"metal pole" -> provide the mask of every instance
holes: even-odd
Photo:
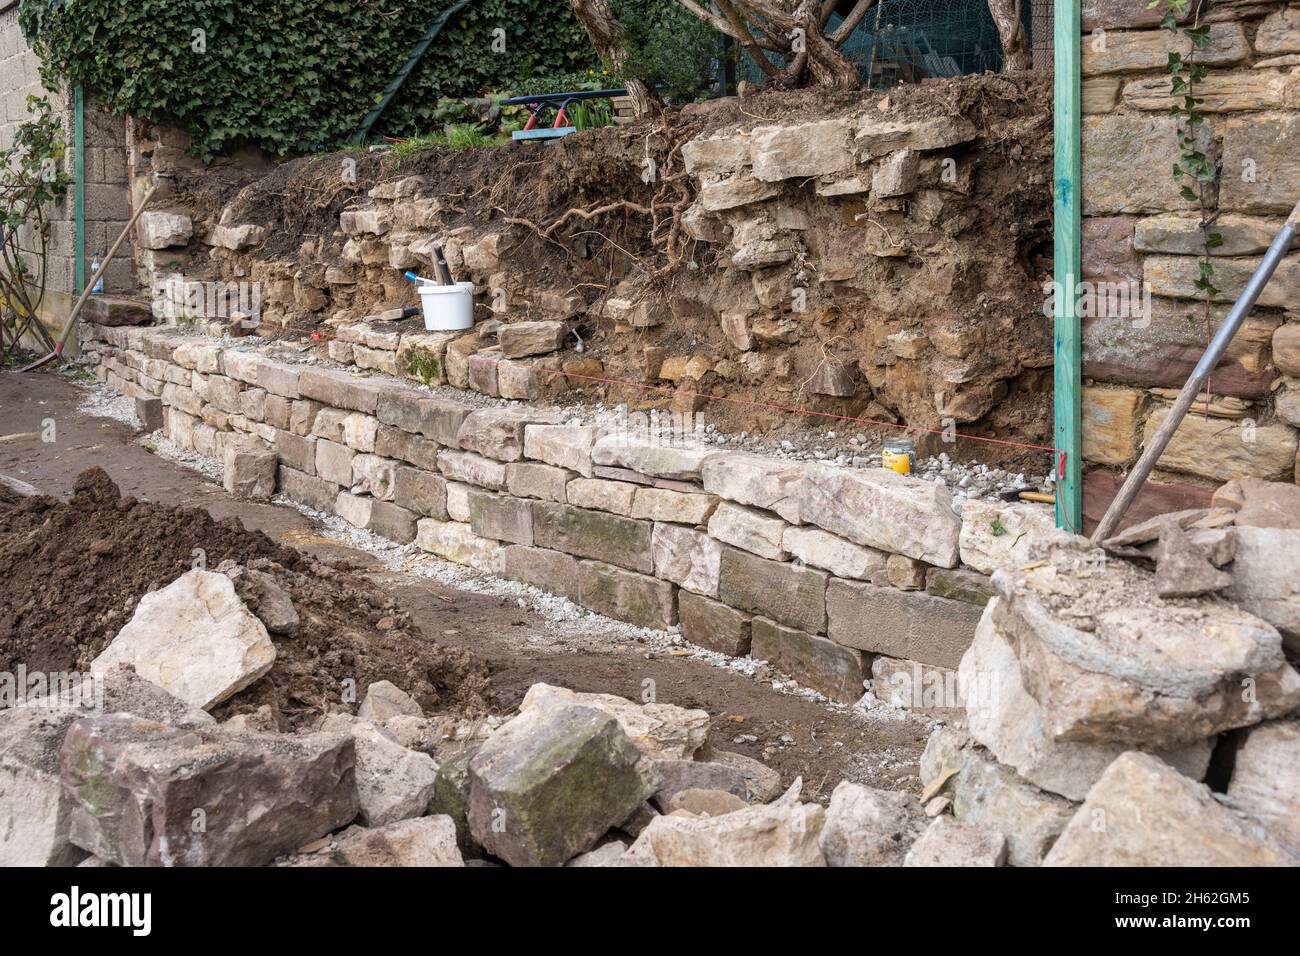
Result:
[[[1111,536],[1168,444],[1210,374],[1221,359],[1228,345],[1251,310],[1300,230],[1300,202],[1297,203],[1290,216],[1278,233],[1177,397],[1169,413],[1156,431],[1118,493],[1111,503],[1091,539],[1095,544]]]

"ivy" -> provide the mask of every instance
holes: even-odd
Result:
[[[192,136],[194,152],[206,159],[250,143],[276,156],[340,147],[401,67],[414,45],[445,6],[410,0],[134,0],[23,0],[18,17],[25,36],[41,58],[46,87],[82,85],[111,111],[182,124]],[[427,133],[438,124],[439,100],[504,89],[541,74],[583,71],[599,66],[586,35],[573,18],[568,0],[476,0],[449,21],[375,127],[375,135],[407,137]]]

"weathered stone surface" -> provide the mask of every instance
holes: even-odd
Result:
[[[1126,562],[1110,561],[1100,566],[1078,566],[1068,556],[1054,556],[1052,560],[1026,571],[1000,571],[994,578],[1001,597],[995,610],[994,623],[1016,650],[1025,689],[1042,707],[1045,737],[1055,742],[1128,744],[1143,748],[1159,748],[1204,740],[1221,731],[1283,714],[1300,704],[1300,676],[1283,659],[1281,635],[1267,622],[1223,603],[1204,601],[1185,607],[1158,606],[1151,575]]]
[[[357,454],[352,461],[352,490],[354,494],[368,494],[379,500],[393,500],[396,474],[399,465],[398,461],[371,454]]]
[[[1189,215],[1165,215],[1141,218],[1137,221],[1134,237],[1134,246],[1138,251],[1183,255],[1201,255],[1203,241],[1198,217]],[[1258,255],[1268,248],[1281,225],[1278,221],[1241,215],[1225,214],[1216,219],[1212,229],[1222,237],[1222,244],[1212,251],[1215,256]]]
[[[1085,37],[1082,47],[1081,71],[1084,76],[1110,73],[1163,70],[1172,51],[1187,56],[1192,50],[1191,41],[1181,33],[1171,37],[1167,31],[1147,31],[1125,32],[1107,29],[1104,43],[1095,43]],[[1206,47],[1196,52],[1196,62],[1208,66],[1227,66],[1243,62],[1251,53],[1241,22],[1211,23]]]
[[[457,434],[457,441],[460,448],[500,461],[516,461],[524,456],[525,429],[527,425],[553,423],[559,417],[557,413],[509,407],[501,408],[493,407],[473,411],[464,420]]]
[[[825,594],[828,576],[822,571],[767,560],[732,548],[723,550],[720,566],[719,598],[723,603],[738,609],[768,616],[782,624],[816,633],[824,633],[826,626]]]
[[[470,522],[472,531],[481,537],[528,546],[533,545],[533,521],[530,501],[485,491],[469,491]]]
[[[233,734],[216,729],[174,728],[133,716],[114,715],[78,721],[69,730],[59,758],[62,776],[73,803],[70,832],[72,842],[103,860],[122,866],[260,866],[352,821],[358,809],[352,740],[340,736]],[[195,809],[206,809],[202,830],[195,827]]]
[[[1280,370],[1287,375],[1300,376],[1300,323],[1287,323],[1278,327],[1272,337],[1272,351],[1274,360]]]
[[[950,495],[944,486],[882,469],[852,470],[820,465],[810,465],[800,486],[800,519],[842,536],[860,545],[906,555],[942,567],[955,567],[958,562],[958,539],[962,523],[952,511]]]
[[[1233,112],[1241,110],[1281,109],[1293,104],[1297,89],[1295,79],[1285,70],[1254,69],[1234,71],[1211,71],[1196,87],[1198,109],[1207,112]],[[1163,112],[1181,102],[1180,97],[1172,94],[1166,78],[1135,79],[1124,86],[1122,97],[1124,105],[1137,110],[1155,110]]]
[[[1248,476],[1271,480],[1289,479],[1294,471],[1297,452],[1297,431],[1283,424],[1258,425],[1254,423],[1234,425],[1196,415],[1189,415],[1183,419],[1159,460],[1160,467],[1222,481]],[[1144,447],[1168,415],[1168,407],[1159,407],[1147,419],[1143,440]]]
[[[504,489],[506,480],[506,467],[504,463],[467,451],[455,451],[445,450],[439,453],[437,464],[441,473],[449,479],[495,490]]]
[[[627,516],[631,514],[632,504],[637,486],[630,483],[596,478],[578,478],[570,481],[566,487],[566,499],[569,504],[585,508],[606,511],[616,514]]]
[[[522,582],[577,602],[579,597],[579,562],[573,556],[556,551],[540,548],[512,545],[505,548],[501,575],[508,579]]]
[[[932,568],[927,571],[926,592],[936,596],[973,604],[983,607],[995,593],[990,577],[979,573],[963,569]]]
[[[322,368],[302,368],[298,377],[298,391],[301,397],[318,401],[327,406],[373,414],[386,387],[377,382],[355,377],[346,372]]]
[[[1007,855],[1006,839],[1003,834],[991,828],[969,823],[963,823],[945,814],[934,820],[907,853],[903,865],[909,867],[995,867],[1004,865]]]
[[[503,356],[509,359],[554,352],[563,346],[568,330],[566,323],[558,321],[527,321],[509,323],[498,329],[497,338]]]
[[[754,617],[751,626],[752,640],[750,654],[756,660],[765,660],[800,684],[820,692],[837,701],[853,704],[865,693],[864,682],[869,675],[868,657],[861,652],[838,644],[824,637],[787,627],[761,617]]]
[[[358,709],[357,717],[376,725],[380,725],[389,718],[401,715],[423,717],[423,711],[419,704],[408,694],[389,681],[381,680],[370,684]]]
[[[677,445],[659,441],[652,437],[634,434],[616,433],[599,438],[592,447],[592,461],[596,465],[621,467],[653,477],[683,480],[699,480],[702,466],[705,461],[718,453],[716,449],[701,445]]]
[[[689,140],[682,146],[682,157],[687,172],[698,177],[723,175],[733,173],[750,162],[750,147],[751,135],[750,131],[726,130],[708,137],[697,137]]]
[[[684,791],[699,790],[721,791],[742,801],[748,795],[748,786],[745,776],[738,768],[725,764],[685,759],[663,759],[655,762],[660,776],[660,787],[651,798],[651,803],[663,813],[673,812],[673,799]]]
[[[72,866],[86,854],[69,842],[68,835],[71,799],[62,789],[58,769],[58,753],[69,727],[88,713],[81,708],[31,704],[0,712],[0,866]]]
[[[1300,529],[1241,526],[1234,528],[1236,554],[1231,568],[1232,582],[1223,595],[1244,610],[1261,618],[1278,629],[1287,652],[1300,656]]]
[[[282,466],[277,470],[280,490],[290,499],[321,512],[332,513],[339,486],[323,479],[296,470]]]
[[[663,629],[677,623],[676,592],[671,583],[598,561],[581,561],[579,569],[579,603],[595,612],[642,627]]]
[[[721,542],[776,561],[786,561],[789,556],[782,546],[784,533],[790,526],[782,519],[727,501],[722,501],[709,519],[708,530],[710,536]]]
[[[424,815],[431,800],[438,768],[432,757],[427,754],[407,749],[386,732],[367,720],[341,713],[328,715],[320,727],[322,734],[351,736],[355,749],[355,778],[359,804],[358,819],[364,826],[379,827],[402,820]]]
[[[643,830],[621,861],[622,865],[671,867],[684,866],[824,866],[826,862],[817,843],[826,812],[817,804],[778,804],[755,806],[716,817],[658,816]]]
[[[634,492],[631,517],[661,522],[674,522],[685,525],[703,525],[718,505],[718,499],[712,495],[680,491],[664,488],[642,487]]]
[[[655,701],[638,704],[616,695],[577,692],[558,686],[539,683],[532,685],[519,706],[521,712],[537,707],[574,704],[597,709],[612,715],[634,746],[647,756],[659,760],[691,760],[704,744],[707,738],[710,718],[708,712]]]
[[[1152,295],[1194,300],[1201,295],[1195,284],[1200,274],[1199,259],[1192,256],[1147,255],[1144,260],[1143,280]],[[1292,254],[1281,259],[1269,283],[1262,288],[1258,300],[1259,306],[1267,308],[1285,308],[1300,295],[1300,255]],[[1219,290],[1211,295],[1213,302],[1230,304],[1239,297],[1258,263],[1253,257],[1233,258],[1225,257],[1215,261],[1215,286]]]
[[[828,634],[832,640],[847,647],[947,667],[956,667],[973,637],[981,612],[980,608],[965,602],[945,599],[921,592],[910,593],[862,582],[832,580],[826,590],[826,604],[829,621]]]
[[[783,550],[806,564],[826,570],[838,577],[865,580],[885,571],[888,556],[883,552],[856,545],[838,536],[817,528],[805,527],[789,527],[784,530],[781,544]]]
[[[1146,409],[1146,394],[1138,389],[1090,387],[1083,388],[1082,413],[1083,455],[1086,460],[1111,465],[1126,465],[1137,455],[1142,412]]]
[[[1269,14],[1260,24],[1255,37],[1255,48],[1258,53],[1273,55],[1300,52],[1300,11],[1293,7],[1286,7]]]
[[[407,544],[414,541],[417,529],[416,524],[419,519],[419,514],[388,501],[374,499],[371,506],[369,520],[365,527],[373,533],[400,544]]]
[[[354,867],[462,867],[464,862],[456,840],[457,833],[453,819],[444,814],[403,820],[378,828],[354,826],[337,835],[327,849],[327,859],[330,864]]]
[[[223,484],[227,492],[237,497],[255,500],[266,500],[274,495],[277,469],[279,462],[278,455],[259,439],[251,436],[236,440],[228,440],[224,443],[223,458]]]
[[[506,466],[506,487],[511,495],[524,498],[533,498],[562,503],[567,501],[566,486],[574,474],[565,469],[550,465],[532,462],[512,462]]]
[[[316,444],[315,474],[335,485],[351,487],[353,480],[353,459],[357,456],[353,450],[344,445],[324,439],[317,439]]]
[[[1177,124],[1173,117],[1144,114],[1107,114],[1083,116],[1082,123],[1083,177],[1082,186],[1083,214],[1087,216],[1160,212],[1192,208],[1193,204],[1179,196],[1179,183],[1167,174],[1179,154]],[[1150,161],[1134,165],[1132,156],[1141,154]]]
[[[919,836],[924,826],[923,812],[915,797],[906,793],[880,790],[843,780],[834,789],[819,840],[819,844],[828,866],[900,866],[908,848]]]
[[[943,792],[952,797],[954,816],[960,821],[989,827],[1007,836],[1008,863],[1013,866],[1035,866],[1039,864],[1074,814],[1076,805],[1058,796],[1047,793],[1027,783],[1010,769],[996,762],[983,749],[971,744],[962,732],[944,726],[931,735],[920,762],[920,777],[928,792]]]
[[[376,500],[367,495],[356,495],[346,491],[342,491],[337,495],[332,511],[354,527],[361,529],[367,528],[371,521],[373,506]]]
[[[442,477],[417,468],[400,467],[396,469],[394,483],[394,501],[398,506],[418,514],[443,520],[448,517],[446,507],[447,481]]]
[[[647,574],[653,573],[652,528],[651,523],[566,505],[538,502],[533,505],[534,525],[534,543],[539,546],[621,566]]]
[[[1233,582],[1232,575],[1219,569],[1209,558],[1207,551],[1194,542],[1180,527],[1171,523],[1162,528],[1158,545],[1155,584],[1157,594],[1163,598],[1195,597],[1221,590]],[[1226,541],[1235,543],[1235,538],[1229,536]]]
[[[454,521],[443,522],[433,518],[422,518],[417,523],[416,545],[422,549],[457,563],[464,564],[486,573],[500,574],[504,559],[504,548],[500,543],[475,535],[468,524]]]
[[[703,788],[687,788],[676,793],[666,803],[667,813],[682,811],[693,816],[713,817],[743,809],[748,805],[742,798],[722,790]]]
[[[594,439],[592,426],[586,425],[559,425],[534,424],[525,426],[524,457],[573,471],[587,478],[592,476],[591,447]]]
[[[1217,802],[1208,787],[1192,781],[1153,756],[1129,751],[1115,760],[1097,782],[1044,861],[1044,866],[1296,866],[1296,858],[1258,826]]]
[[[1025,502],[1005,502],[989,499],[968,499],[964,505],[960,537],[960,555],[963,563],[987,575],[1001,567],[1019,566],[1040,557],[1048,545],[1062,539],[1057,531],[1051,507]]]
[[[1024,688],[1015,651],[994,625],[995,600],[982,617],[974,642],[963,658],[959,673],[960,685],[966,703],[967,725],[972,737],[1031,784],[1079,802],[1114,759],[1127,749],[1125,745],[1060,742],[1051,740],[1045,732],[1042,707]],[[1203,779],[1214,743],[1211,738],[1163,750],[1156,754],[1193,779]]]
[[[973,124],[961,116],[944,116],[906,121],[884,119],[878,114],[867,113],[860,116],[862,121],[855,136],[855,143],[860,159],[872,158],[905,148],[924,150],[945,149],[974,139],[977,133]]]
[[[1300,720],[1292,718],[1263,723],[1251,729],[1236,754],[1232,775],[1227,794],[1233,804],[1261,822],[1277,839],[1293,848],[1300,847]]]
[[[446,486],[447,496],[447,509],[449,520],[468,524],[470,519],[469,498],[469,493],[474,490],[474,486],[455,481],[448,481]]]
[[[470,826],[476,840],[494,855],[515,866],[558,865],[591,848],[606,831],[624,821],[658,787],[652,762],[633,745],[614,717],[596,708],[574,705],[532,707],[498,729],[470,760]]]
[[[891,586],[904,590],[919,590],[924,589],[927,564],[901,555],[888,555],[883,581]]]
[[[281,464],[310,476],[316,475],[316,438],[299,436],[287,431],[277,429],[275,439],[276,453]]]
[[[750,803],[766,803],[777,797],[781,792],[781,782],[779,773],[757,760],[739,753],[712,750],[710,758],[713,762],[726,764],[739,769],[746,778],[748,789],[746,801]]]
[[[679,617],[682,635],[688,641],[707,649],[734,656],[744,656],[750,652],[751,634],[751,619],[749,615],[716,601],[682,590],[678,595]]]
[[[142,597],[131,619],[90,666],[96,674],[123,663],[132,665],[138,674],[190,704],[206,711],[254,682],[270,670],[277,654],[263,624],[241,602],[230,579],[223,574],[197,569],[185,573],[165,587]]]
[[[652,544],[655,576],[672,582],[687,590],[712,597],[717,597],[719,580],[722,545],[704,532],[658,521],[653,528]]]
[[[141,214],[137,224],[137,234],[140,244],[144,249],[159,250],[171,247],[182,247],[187,244],[193,234],[193,225],[190,216],[171,212],[146,210]]]
[[[910,660],[879,655],[871,661],[872,692],[877,698],[891,706],[913,710],[939,718],[950,719],[963,717],[966,711],[961,705],[961,696],[956,671],[952,669]]]
[[[256,615],[270,633],[288,636],[296,634],[300,623],[298,614],[287,592],[280,586],[272,575],[263,570],[237,565],[228,560],[221,563],[217,570],[229,577],[234,585],[238,597],[252,613]]]
[[[856,124],[850,115],[800,124],[787,124],[755,127],[750,134],[750,152],[754,177],[761,181],[772,182],[791,178],[827,175],[849,170],[854,164],[852,135]]]

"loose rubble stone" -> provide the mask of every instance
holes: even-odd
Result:
[[[207,711],[268,673],[277,655],[264,625],[242,604],[230,579],[222,574],[196,569],[179,576],[172,584],[142,597],[131,619],[90,666],[95,674],[121,663],[133,665],[137,673],[193,706]]]
[[[951,719],[964,716],[966,710],[961,704],[962,699],[956,670],[909,660],[879,655],[871,660],[872,692],[877,698],[891,706],[913,710],[939,718]]]
[[[781,793],[780,775],[774,770],[757,760],[739,753],[714,750],[709,757],[714,763],[721,763],[737,768],[745,777],[748,789],[745,799],[747,803],[768,803]]]
[[[952,799],[954,816],[961,821],[989,827],[1006,835],[1008,848],[1008,863],[1013,866],[1035,866],[1040,864],[1074,814],[1076,805],[1056,795],[1047,793],[1027,783],[1009,768],[1001,765],[959,731],[944,727],[932,733],[920,762],[920,776],[927,793],[945,791]]]
[[[180,729],[126,715],[114,715],[78,721],[69,730],[59,757],[63,782],[74,799],[70,831],[71,841],[101,859],[122,866],[260,866],[350,822],[358,810],[352,739],[319,735],[234,735],[215,729]],[[195,829],[195,808],[206,810],[203,830]]]
[[[1271,831],[1275,838],[1293,848],[1300,847],[1300,720],[1292,718],[1266,722],[1250,729],[1237,752],[1227,795],[1235,806],[1245,811]]]
[[[751,644],[750,622],[751,616],[719,602],[682,590],[678,595],[679,618],[682,635],[687,641],[707,649],[734,656],[743,656],[749,653]]]
[[[364,826],[379,827],[405,819],[421,816],[426,812],[433,794],[438,767],[430,755],[405,748],[390,735],[369,721],[343,713],[329,715],[321,725],[321,732],[328,735],[351,735],[355,746],[355,779],[359,802],[358,819]]]
[[[709,520],[708,528],[710,536],[722,543],[729,544],[765,558],[781,561],[787,560],[789,556],[782,548],[783,534],[789,526],[783,520],[728,501],[722,501]]]
[[[462,867],[465,863],[456,842],[456,827],[449,816],[436,815],[398,821],[379,828],[352,826],[336,836],[328,848],[328,860],[352,867]]]
[[[612,840],[601,845],[595,849],[579,855],[566,863],[565,867],[601,867],[617,865],[617,861],[622,857],[628,846],[627,842],[620,840]]]
[[[706,741],[710,717],[706,711],[651,701],[644,704],[638,704],[615,695],[577,692],[558,686],[538,683],[531,686],[519,707],[521,713],[536,707],[573,704],[598,709],[616,718],[620,727],[636,747],[647,756],[659,760],[691,760]]]
[[[287,592],[278,584],[273,576],[263,571],[223,561],[218,570],[228,576],[235,585],[236,594],[272,634],[291,636],[297,633],[300,621],[299,616]]]
[[[999,832],[991,828],[958,821],[951,816],[938,816],[930,825],[907,853],[903,865],[909,867],[995,867],[1004,865],[1007,855],[1006,838]]]
[[[923,812],[915,797],[909,794],[876,789],[842,780],[833,791],[820,837],[820,847],[829,866],[900,866],[908,849],[921,833],[924,825]]]
[[[679,811],[696,816],[713,817],[743,809],[748,805],[743,799],[727,791],[702,788],[689,788],[675,793],[667,803],[667,813],[674,813]]]
[[[1127,749],[1126,745],[1055,742],[1045,732],[1042,708],[1023,686],[1019,663],[1009,642],[998,631],[994,622],[997,598],[980,621],[974,642],[961,661],[959,677],[966,705],[967,725],[971,736],[1031,784],[1079,802],[1116,757]],[[1194,780],[1203,779],[1215,744],[1212,738],[1163,750],[1156,754]]]
[[[1043,866],[1297,866],[1300,862],[1261,827],[1218,802],[1209,788],[1188,779],[1155,757],[1130,751],[1117,758],[1103,774],[1047,856]]]
[[[622,865],[661,867],[740,866],[781,866],[818,867],[827,865],[817,841],[825,819],[825,811],[816,804],[785,804],[778,803],[751,807],[716,817],[657,816],[643,830],[621,860]]]
[[[1233,576],[1218,569],[1181,528],[1171,522],[1162,529],[1159,542],[1155,582],[1156,593],[1163,598],[1176,598],[1193,597],[1221,590],[1232,584]]]
[[[1233,529],[1236,549],[1231,569],[1231,583],[1223,593],[1226,598],[1245,610],[1272,624],[1281,634],[1286,651],[1293,656],[1300,656],[1300,530],[1285,528],[1243,527],[1239,525]]]
[[[651,798],[651,803],[663,813],[672,812],[671,801],[677,794],[688,790],[710,790],[726,792],[742,800],[748,795],[749,789],[744,773],[738,768],[725,764],[685,759],[658,760],[656,766],[661,778],[660,788]]]
[[[419,704],[408,694],[389,681],[381,680],[370,684],[358,709],[357,717],[380,726],[389,718],[401,715],[423,717],[423,711]]]
[[[514,866],[554,866],[590,849],[606,831],[624,821],[658,787],[653,765],[630,741],[613,716],[594,708],[574,705],[532,707],[499,728],[470,760],[470,826],[475,838],[489,852]]]
[[[137,234],[141,245],[144,249],[159,250],[171,247],[183,247],[189,242],[193,231],[193,225],[189,216],[175,213],[151,210],[145,210],[141,214],[137,224]]]
[[[942,567],[955,567],[958,562],[958,540],[962,524],[952,510],[950,495],[943,485],[906,476],[884,469],[852,470],[810,464],[799,487],[801,520],[842,536],[860,545],[909,556]]]
[[[1002,598],[995,609],[994,622],[1016,649],[1025,689],[1042,707],[1045,736],[1056,742],[1126,744],[1142,748],[1159,748],[1204,740],[1222,731],[1284,714],[1300,704],[1300,676],[1283,658],[1281,635],[1265,621],[1221,603],[1205,601],[1186,606],[1156,607],[1152,577],[1126,562],[1110,561],[1100,567],[1080,566],[1069,555],[1054,555],[1052,560],[1026,571],[1001,570],[993,578]]]

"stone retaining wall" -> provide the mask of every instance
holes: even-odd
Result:
[[[1300,4],[1208,2],[1201,5],[1201,20],[1210,24],[1210,45],[1196,57],[1211,70],[1197,91],[1208,119],[1205,146],[1220,164],[1216,228],[1225,243],[1213,251],[1217,294],[1207,327],[1197,300],[1198,216],[1170,172],[1179,150],[1166,65],[1170,51],[1187,53],[1188,41],[1157,27],[1162,11],[1116,0],[1096,0],[1085,6],[1083,28],[1083,279],[1087,282],[1141,282],[1152,297],[1150,315],[1140,320],[1106,314],[1084,319],[1083,457],[1094,467],[1085,478],[1085,516],[1096,521],[1117,489],[1119,473],[1135,461],[1300,193]],[[1295,479],[1300,405],[1300,253],[1285,259],[1210,380],[1210,404],[1199,402],[1179,430],[1132,517],[1206,504],[1215,485],[1245,475],[1281,481]]]
[[[989,591],[987,575],[1001,562],[1028,560],[1017,528],[1051,529],[1051,513],[1041,506],[970,500],[959,517],[944,486],[878,469],[848,469],[724,451],[601,425],[575,424],[561,412],[520,405],[472,403],[381,376],[360,377],[338,367],[286,364],[254,346],[228,347],[210,338],[151,328],[95,327],[85,353],[107,386],[138,399],[174,443],[225,462],[227,489],[265,497],[275,492],[393,540],[505,578],[526,582],[619,620],[651,628],[678,627],[691,643],[730,655],[752,655],[835,699],[854,702],[873,672],[883,676],[882,698],[902,684],[935,681],[942,686],[968,646]]]

